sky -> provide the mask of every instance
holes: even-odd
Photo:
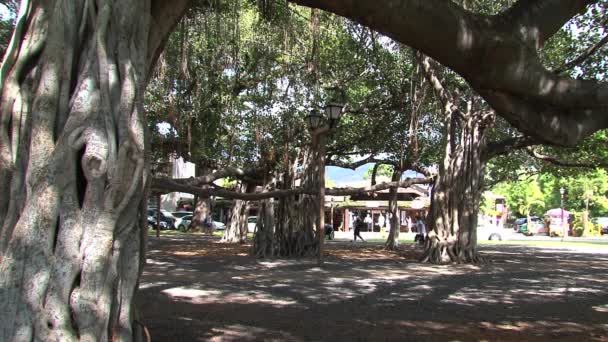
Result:
[[[369,168],[373,167],[374,163],[369,163],[359,167],[355,171],[333,166],[328,166],[326,169],[326,178],[330,179],[338,186],[347,183],[355,182],[364,180],[364,175]],[[405,171],[402,178],[425,177],[421,174],[417,173],[413,171]]]

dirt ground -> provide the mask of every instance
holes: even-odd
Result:
[[[328,244],[325,267],[317,268],[315,259],[292,259],[254,260],[248,254],[250,246],[221,245],[216,239],[197,234],[150,237],[148,257],[137,298],[137,302],[153,341],[608,341],[608,253],[502,245],[482,247],[483,256],[489,262],[479,265],[436,266],[415,263],[421,247],[406,243],[398,253],[384,251],[381,244],[333,240]]]

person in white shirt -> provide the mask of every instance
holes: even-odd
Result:
[[[381,232],[385,224],[385,218],[383,214],[380,214],[378,218],[378,225],[379,225]]]
[[[364,221],[367,225],[367,231],[372,231],[372,224],[373,222],[371,217],[368,213],[367,215],[364,220]]]
[[[426,239],[426,228],[423,219],[420,217],[418,217],[416,222],[417,232],[420,236],[419,241],[422,245]]]

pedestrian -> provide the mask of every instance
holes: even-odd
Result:
[[[360,234],[360,227],[364,224],[361,220],[360,217],[357,217],[354,223],[354,240],[353,240],[355,243],[358,236],[361,240],[365,242],[365,241]]]
[[[378,224],[380,228],[381,232],[382,231],[385,225],[385,222],[386,220],[383,214],[381,213],[378,218]]]
[[[204,219],[203,223],[204,229],[206,234],[213,234],[214,230],[214,223],[212,217],[209,215]]]
[[[364,220],[364,221],[367,225],[367,231],[373,231],[372,227],[373,221],[371,217],[368,213]]]
[[[423,244],[426,239],[426,228],[423,219],[420,217],[417,218],[416,226],[417,230],[418,242],[421,244]]]

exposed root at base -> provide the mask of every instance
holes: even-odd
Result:
[[[450,264],[454,263],[463,264],[475,264],[484,263],[484,260],[475,248],[463,248],[458,246],[455,242],[443,241],[439,241],[435,238],[432,242],[429,238],[425,245],[425,250],[423,255],[419,261],[423,263],[442,264]]]

